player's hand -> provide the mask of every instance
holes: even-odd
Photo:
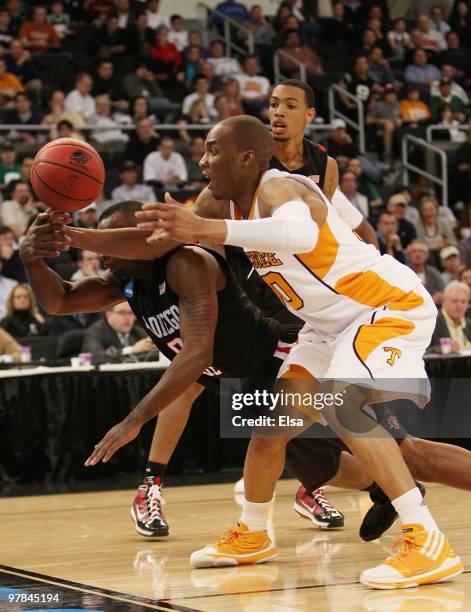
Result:
[[[113,427],[95,447],[94,451],[85,462],[84,465],[88,467],[93,466],[102,461],[105,463],[109,461],[116,451],[130,442],[137,437],[142,427],[142,423],[136,419],[132,413],[122,421]]]
[[[157,230],[146,240],[150,244],[164,240],[173,240],[184,243],[197,241],[200,236],[200,227],[203,219],[175,200],[174,200],[167,191],[165,195],[165,203],[145,204],[143,210],[136,212],[136,217],[141,221],[137,226],[143,229],[152,229]]]
[[[66,213],[53,213],[49,210],[39,214],[27,232],[21,244],[20,251],[21,258],[24,263],[28,263],[41,258],[55,258],[59,256],[61,252],[65,252],[69,250],[70,238],[63,233],[64,221],[68,218]]]
[[[154,344],[150,338],[146,337],[139,340],[132,346],[132,350],[133,354],[143,353],[148,352],[154,349]]]

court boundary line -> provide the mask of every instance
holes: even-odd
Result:
[[[142,596],[123,593],[68,580],[42,574],[0,564],[0,573],[16,576],[23,578],[28,578],[56,586],[91,594],[95,594],[101,595],[109,599],[134,604],[139,604],[150,609],[165,611],[172,610],[176,612],[203,612],[194,608],[190,608],[171,603],[166,600],[153,600]]]

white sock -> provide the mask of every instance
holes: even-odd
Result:
[[[419,524],[423,526],[426,531],[440,531],[428,508],[419,489],[415,487],[393,500],[392,503],[400,518],[402,524]]]
[[[273,503],[273,499],[265,503],[248,502],[244,496],[242,504],[242,515],[240,520],[247,525],[249,531],[262,531],[267,529],[267,524],[269,517],[270,509]]]

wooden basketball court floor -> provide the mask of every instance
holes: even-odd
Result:
[[[365,493],[329,490],[329,498],[346,516],[346,528],[330,532],[315,529],[310,522],[300,518],[291,510],[297,482],[285,479],[278,484],[273,523],[281,553],[278,559],[266,564],[235,568],[192,570],[187,559],[193,550],[213,541],[234,524],[240,510],[234,501],[232,484],[169,488],[165,490],[165,512],[171,531],[169,538],[150,540],[136,534],[128,513],[135,491],[52,495],[2,499],[0,506],[0,611],[11,612],[23,610],[86,609],[104,612],[140,612],[148,610],[251,612],[308,610],[353,612],[366,610],[379,612],[471,610],[471,531],[468,493],[436,485],[427,487],[427,500],[437,519],[462,557],[467,571],[454,582],[400,591],[370,591],[358,583],[359,571],[384,559],[398,533],[397,526],[375,543],[360,542],[357,532],[362,517],[370,505]],[[32,598],[19,601],[21,593],[36,596],[36,604]],[[45,603],[45,596],[56,597],[55,602]],[[10,602],[13,593],[19,602]]]

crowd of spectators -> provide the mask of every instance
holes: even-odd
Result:
[[[347,117],[356,118],[356,105],[351,96],[362,102],[366,130],[367,154],[361,152],[356,136],[342,119],[335,119],[320,139],[340,166],[340,188],[376,229],[380,249],[414,269],[442,310],[440,325],[461,348],[471,348],[471,324],[468,320],[471,270],[471,131],[463,129],[469,121],[471,84],[471,2],[459,1],[449,5],[411,1],[404,17],[392,20],[385,0],[332,1],[330,16],[317,16],[314,3],[288,0],[279,3],[275,16],[267,17],[259,5],[230,0],[219,3],[211,20],[208,46],[204,46],[201,25],[162,11],[159,0],[101,0],[37,2],[6,0],[0,6],[0,140],[0,354],[19,360],[19,341],[29,336],[76,334],[75,351],[90,349],[96,362],[148,352],[151,348],[126,305],[118,305],[103,316],[84,314],[50,318],[36,305],[17,251],[28,225],[46,205],[37,200],[29,180],[33,155],[46,141],[60,137],[83,138],[95,145],[105,161],[107,176],[104,191],[95,203],[74,216],[75,225],[95,228],[99,214],[112,202],[134,199],[146,202],[161,198],[165,190],[172,190],[180,200],[191,200],[205,185],[198,163],[204,151],[204,136],[210,126],[222,119],[247,112],[265,121],[273,82],[273,50],[282,49],[280,67],[286,77],[298,77],[299,61],[306,67],[306,78],[316,91],[317,122],[328,116],[326,91],[332,82],[341,86],[337,101]],[[439,139],[453,144],[449,151],[451,208],[440,206],[440,195],[420,180],[412,189],[400,187],[399,146],[406,133],[424,137],[427,124],[440,124]],[[102,273],[98,254],[72,252],[50,262],[60,275],[75,280]],[[231,17],[231,35],[242,51],[230,54],[224,43],[224,17]],[[247,31],[253,34],[256,50],[249,54]],[[161,123],[176,123],[174,132],[159,128]]]

